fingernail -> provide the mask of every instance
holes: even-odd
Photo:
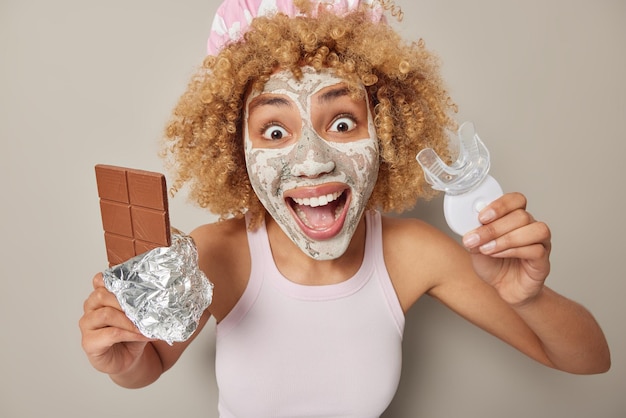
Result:
[[[463,238],[463,243],[467,248],[471,248],[475,246],[480,240],[480,236],[475,233],[471,233],[466,235]]]
[[[496,244],[495,239],[484,244],[480,247],[481,252],[489,252],[493,250],[495,248]]]
[[[496,214],[494,210],[492,209],[487,209],[479,215],[479,221],[484,224],[489,222],[495,219]]]

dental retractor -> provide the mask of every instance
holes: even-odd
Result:
[[[475,131],[474,123],[465,121],[458,130],[458,137],[460,141],[458,157],[454,163],[447,165],[431,148],[423,149],[417,154],[416,159],[423,169],[426,181],[435,189],[445,192],[443,203],[445,219],[451,230],[460,235],[464,234],[480,226],[478,215],[483,208],[503,194],[501,187],[495,179],[488,174],[490,166],[490,156],[487,149]]]

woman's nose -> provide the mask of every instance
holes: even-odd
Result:
[[[294,159],[295,163],[292,167],[291,174],[297,177],[306,177],[315,178],[321,175],[331,173],[335,168],[335,163],[331,157],[331,153],[328,145],[325,140],[321,138],[311,130],[307,129],[303,133],[301,138],[294,149]]]

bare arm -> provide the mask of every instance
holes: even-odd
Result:
[[[520,195],[512,193],[485,210],[494,209],[490,222],[477,230],[473,241],[466,236],[467,250],[436,229],[416,220],[386,220],[385,259],[401,303],[406,312],[423,293],[431,295],[466,319],[506,342],[542,364],[572,373],[598,373],[606,371],[610,366],[609,350],[602,331],[589,312],[580,305],[559,295],[544,285],[549,269],[550,235],[546,226],[536,222],[524,211],[525,199]]]
[[[494,202],[481,213],[483,226],[464,237],[464,243],[470,250],[473,268],[482,279],[496,289],[499,296],[509,304],[539,338],[542,348],[554,367],[573,373],[596,373],[608,371],[610,365],[610,355],[608,345],[599,325],[588,311],[579,304],[560,295],[544,285],[550,269],[551,234],[547,225],[536,221],[526,210],[526,198],[518,193],[511,193]]]
[[[584,374],[602,373],[609,370],[611,361],[609,349],[602,331],[590,312],[576,302],[572,301],[544,286],[540,293],[532,300],[525,304],[513,308],[535,333],[541,342],[543,348],[554,367],[571,373]]]
[[[469,321],[516,348],[526,355],[547,366],[571,373],[584,374],[603,373],[610,367],[610,356],[607,344],[601,329],[588,311],[579,304],[564,297],[545,286],[536,298],[524,305],[514,307],[505,302],[498,294],[496,290],[477,277],[459,276],[442,281],[427,293],[432,296]]]

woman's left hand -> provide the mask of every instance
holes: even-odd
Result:
[[[478,216],[482,226],[464,235],[463,244],[470,251],[475,271],[484,280],[496,289],[502,299],[513,306],[519,306],[533,299],[541,290],[550,270],[551,231],[545,223],[536,221],[531,214],[526,211],[527,198],[519,193],[510,193],[504,195],[483,209]]]

